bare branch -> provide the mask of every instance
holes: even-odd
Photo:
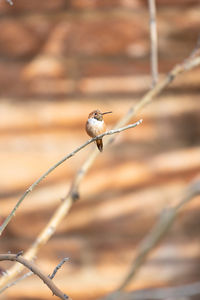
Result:
[[[25,279],[29,277],[34,274],[31,270],[30,272],[28,272],[24,274],[20,277],[4,286],[1,290],[0,288],[0,294],[2,293],[7,289],[15,285]]]
[[[3,288],[0,290],[0,294],[4,292],[7,289],[13,286],[27,278],[34,274],[31,270],[30,272],[28,272],[24,274],[20,277],[13,281],[9,283]],[[69,260],[69,258],[64,258],[56,267],[53,272],[52,275],[47,276],[52,280],[55,276],[57,272],[62,266],[65,262]],[[5,270],[2,275],[6,274]],[[19,256],[19,253],[17,253],[17,256]]]
[[[100,138],[102,138],[105,136],[114,134],[119,133],[123,131],[128,129],[133,128],[142,123],[142,119],[134,123],[119,129],[107,131],[95,137],[90,139],[86,142],[67,155],[62,159],[54,165],[51,167],[28,188],[21,197],[11,212],[0,227],[0,235],[1,235],[8,224],[9,223],[22,202],[30,192],[32,192],[35,187],[53,171],[68,159],[75,155],[78,152],[84,148],[91,143],[95,141]]]
[[[179,299],[179,297],[189,297],[193,296],[198,295],[200,294],[200,282],[196,282],[192,283],[179,286],[169,287],[155,288],[151,288],[139,290],[128,292],[122,292],[124,291],[114,293],[110,295],[108,297],[102,298],[105,300],[107,299],[112,300],[110,299],[117,300],[131,300],[135,299],[139,300],[160,299],[158,300],[165,299]]]
[[[47,276],[52,280],[55,276],[57,272],[62,266],[65,262],[69,260],[69,258],[64,258],[55,268],[52,274],[52,275]]]
[[[155,0],[148,0],[149,10],[149,16],[150,32],[151,50],[151,62],[152,80],[152,87],[154,87],[158,80],[158,59],[157,40],[157,35],[156,16],[156,7]]]
[[[129,272],[116,291],[116,292],[120,292],[121,290],[125,289],[130,282],[138,271],[144,262],[151,251],[160,241],[164,237],[171,227],[179,210],[183,207],[183,205],[187,203],[196,196],[200,194],[200,180],[197,180],[190,185],[184,192],[182,197],[178,204],[166,210],[161,214],[159,219],[150,232],[143,241],[138,249],[136,257],[133,261]],[[104,299],[113,299],[109,296]]]
[[[4,261],[8,260],[11,261],[15,261],[23,265],[40,278],[49,288],[52,292],[54,296],[55,295],[61,299],[66,300],[66,299],[70,299],[68,296],[62,293],[48,276],[44,275],[36,265],[22,257],[20,252],[20,254],[0,254],[0,261]]]
[[[82,180],[89,169],[95,160],[99,153],[99,152],[96,148],[89,156],[83,164],[77,173],[72,183],[72,187],[70,191],[63,201],[54,213],[49,221],[39,235],[35,241],[24,255],[28,259],[32,259],[38,252],[41,247],[48,241],[55,231],[57,227],[66,215],[70,209],[74,201],[74,191],[78,194],[78,189]],[[157,96],[179,75],[200,65],[200,57],[191,58],[189,57],[188,59],[183,61],[183,63],[174,67],[169,74],[168,74],[159,82],[155,86],[155,87],[145,94],[143,98],[139,101],[137,105],[130,108],[125,116],[116,124],[115,128],[120,128],[126,124]],[[12,268],[9,269],[9,276],[3,276],[0,280],[0,287],[2,287],[10,281],[13,278],[23,269],[22,265],[15,264]],[[113,139],[112,137],[104,143],[104,149]]]

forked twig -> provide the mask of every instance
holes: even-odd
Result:
[[[54,296],[55,295],[61,299],[63,300],[70,299],[67,295],[62,293],[60,289],[56,286],[50,278],[42,273],[38,267],[32,262],[29,261],[18,254],[0,254],[0,261],[7,261],[5,260],[11,261],[15,261],[23,265],[40,278],[49,288],[52,292]]]
[[[4,221],[0,227],[0,235],[1,235],[8,224],[9,223],[22,202],[30,192],[32,192],[35,187],[53,171],[68,159],[75,155],[78,152],[84,148],[91,143],[95,141],[100,138],[103,138],[104,136],[111,135],[133,128],[142,123],[142,119],[133,124],[131,124],[122,128],[107,131],[95,137],[90,139],[86,142],[67,155],[58,162],[51,167],[33,183],[24,193],[18,201],[17,203],[11,212],[8,216]]]
[[[0,290],[0,294],[4,292],[7,289],[13,286],[27,278],[34,274],[31,270],[30,272],[28,272],[24,274],[20,277],[13,281],[9,283],[3,288]],[[52,280],[55,276],[57,272],[62,266],[65,262],[69,260],[69,258],[64,258],[55,268],[52,273],[52,275],[47,276]]]

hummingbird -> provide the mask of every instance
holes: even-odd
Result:
[[[103,119],[103,115],[110,113],[112,113],[111,111],[102,113],[99,109],[93,111],[89,114],[88,119],[86,123],[86,130],[87,134],[91,137],[95,137],[105,132],[106,130],[106,128],[105,123]],[[96,142],[98,148],[101,153],[103,150],[103,144],[102,139],[97,139]]]

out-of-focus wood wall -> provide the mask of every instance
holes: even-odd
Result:
[[[112,110],[113,114],[105,117],[109,129],[151,86],[150,68],[149,21],[147,1],[135,0],[50,0],[46,1],[14,0],[13,7],[1,0],[0,7],[0,217],[3,221],[24,190],[50,166],[87,139],[84,128],[88,113],[94,109]],[[81,199],[74,206],[51,240],[43,247],[37,257],[37,263],[48,275],[56,265],[65,256],[71,258],[56,275],[55,282],[74,299],[94,299],[116,288],[128,270],[138,245],[154,224],[163,208],[177,199],[184,188],[200,172],[200,68],[181,76],[153,103],[146,108],[135,120],[141,117],[145,120],[140,127],[120,134],[112,145],[98,158],[81,185]],[[200,214],[199,197],[182,210],[167,237],[152,254],[129,288],[139,288],[191,282],[200,278],[199,264],[200,254],[199,238]],[[45,225],[68,190],[71,181],[79,167],[94,146],[90,146],[60,167],[41,184],[30,197],[26,199],[1,238],[0,252],[17,252],[28,248]],[[200,30],[200,0],[158,0],[157,5],[157,15],[160,77],[185,58],[195,46]],[[6,300],[25,299],[51,299],[50,291],[36,278],[32,277],[8,290],[1,298]],[[3,268],[11,265],[0,263]]]

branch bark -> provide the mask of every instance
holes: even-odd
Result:
[[[0,261],[15,261],[23,265],[40,278],[48,287],[52,292],[52,293],[58,297],[63,300],[70,299],[67,295],[63,294],[60,289],[56,286],[50,278],[42,273],[38,267],[32,262],[29,261],[18,254],[0,254]]]

